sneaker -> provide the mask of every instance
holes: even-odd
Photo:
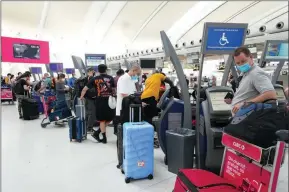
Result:
[[[100,140],[103,144],[105,144],[107,143],[107,138],[105,137]]]
[[[101,142],[103,141],[101,140],[100,140],[99,136],[100,132],[100,128],[99,130],[93,132],[91,135],[96,141]]]
[[[102,133],[103,138],[101,140],[102,143],[105,144],[107,143],[107,140],[106,133]]]

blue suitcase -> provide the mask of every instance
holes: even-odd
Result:
[[[146,122],[129,122],[123,124],[123,169],[125,176],[125,182],[128,183],[132,180],[148,178],[149,180],[153,179],[154,167],[154,127],[150,124]]]
[[[87,133],[86,124],[84,116],[84,107],[83,105],[80,105],[76,106],[77,115],[76,115],[77,117],[70,119],[68,119],[69,131],[69,133],[70,141],[75,140],[79,142],[81,142],[86,139],[87,139]]]

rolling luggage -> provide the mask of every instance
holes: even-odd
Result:
[[[133,179],[145,179],[143,178],[153,179],[154,165],[154,127],[150,124],[146,122],[128,122],[123,124],[123,169],[125,176],[125,182],[128,183]],[[134,105],[130,109],[131,118],[134,114]]]
[[[22,109],[23,119],[26,120],[31,120],[38,119],[39,117],[38,107],[38,103],[35,99],[27,98],[23,98],[22,101]]]
[[[180,169],[177,176],[173,192],[238,192],[238,191],[235,186],[225,179],[219,176],[205,170],[197,169]]]
[[[86,124],[84,116],[84,106],[82,105],[76,105],[76,114],[77,114],[75,118],[68,119],[69,131],[69,133],[70,141],[75,140],[79,142],[81,142],[86,139],[87,139],[87,135]]]
[[[121,168],[123,163],[123,127],[122,123],[119,123],[117,127],[117,147],[118,163],[117,168]],[[133,112],[136,107],[138,111],[139,112],[139,116],[136,118],[140,119],[141,113],[140,114],[141,109],[141,105],[130,105],[128,108],[130,109],[127,111]],[[129,121],[127,122],[136,122],[135,119],[133,115],[130,115]],[[131,108],[134,108],[132,111]],[[122,109],[122,111],[121,114],[123,111]],[[123,110],[126,111],[128,110]],[[126,102],[125,100],[124,102]]]
[[[42,114],[44,114],[44,109],[43,104],[41,100],[41,97],[38,95],[34,94],[33,93],[32,98],[36,100],[38,104],[38,112]]]

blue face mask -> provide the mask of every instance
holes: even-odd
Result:
[[[138,81],[138,76],[131,76],[131,79],[134,81]]]
[[[246,63],[240,66],[237,66],[237,67],[240,71],[244,73],[248,72],[251,68],[251,65],[248,63]]]

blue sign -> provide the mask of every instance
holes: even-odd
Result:
[[[101,64],[106,64],[106,54],[85,54],[85,61],[86,67],[91,67],[95,69],[96,72],[98,70],[97,67],[97,66]]]
[[[239,47],[243,45],[243,41],[245,36],[246,30],[245,28],[230,28],[218,27],[208,26],[207,31],[207,37],[205,46],[205,50],[208,51],[232,51]]]
[[[66,68],[65,71],[66,74],[75,74],[75,69],[73,68]]]
[[[40,67],[31,67],[31,73],[34,74],[42,74],[42,68]]]
[[[57,72],[55,73],[59,72],[63,72],[63,63],[50,63],[49,66],[50,71],[53,72]]]

